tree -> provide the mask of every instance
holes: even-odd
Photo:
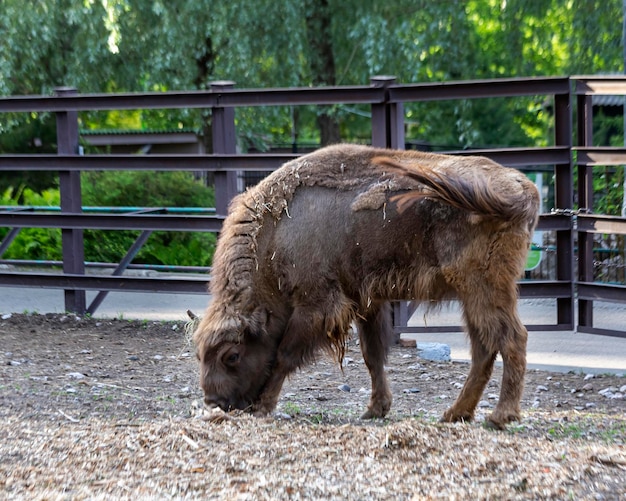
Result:
[[[0,0],[0,95],[39,94],[50,94],[56,86],[69,86],[96,91],[104,91],[108,82],[114,78],[113,57],[107,46],[108,33],[103,22],[105,12],[101,3],[92,1],[52,0],[25,3],[20,0]],[[54,117],[46,113],[36,113],[24,114],[6,113],[0,116],[0,153],[46,153],[56,151],[56,138]],[[25,185],[39,191],[55,184],[55,175],[51,173],[18,172],[6,174],[1,181],[0,190],[10,186],[18,187]]]
[[[305,5],[306,37],[308,44],[308,54],[311,82],[315,86],[336,86],[336,76],[335,57],[333,49],[333,35],[331,31],[332,15],[328,0],[306,0]],[[316,116],[320,132],[320,143],[324,145],[341,142],[339,123],[326,107]]]
[[[106,90],[108,85],[115,77],[115,59],[108,46],[109,33],[104,22],[106,14],[102,3],[91,0],[77,2],[73,0],[48,0],[25,3],[21,0],[1,0],[0,29],[2,36],[0,43],[0,95],[48,94],[57,86],[72,86],[93,92]]]
[[[82,92],[205,89],[213,80],[234,80],[238,87],[257,87],[366,84],[374,74],[394,74],[402,82],[407,82],[618,71],[623,66],[620,35],[622,14],[620,0],[472,0],[456,1],[398,0],[383,3],[372,0],[283,0],[198,0],[194,2],[168,2],[161,0],[41,0],[24,9],[21,0],[1,0],[0,23],[4,36],[0,40],[0,94],[49,93],[55,85],[74,85]],[[539,99],[521,100],[514,105],[491,102],[442,103],[407,106],[410,133],[431,143],[461,147],[498,144],[530,144],[545,135],[546,121]],[[259,146],[291,135],[293,110],[286,108],[237,110],[238,129],[243,142]],[[113,115],[91,114],[82,116],[86,126],[97,127],[130,117],[140,127],[190,126],[204,129],[208,138],[209,118],[196,110],[155,110]],[[359,123],[348,108],[302,109],[295,114],[300,128],[316,122],[322,142],[354,137],[350,129]],[[499,126],[494,128],[493,116],[497,116]]]

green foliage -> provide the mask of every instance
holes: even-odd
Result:
[[[119,206],[126,206],[131,205],[153,207],[214,207],[214,191],[205,187],[194,179],[191,173],[180,171],[164,172],[142,171],[109,171],[107,172],[85,172],[82,177],[83,205]]]
[[[601,109],[599,110],[594,110],[593,145],[600,146],[612,146],[619,147],[624,146],[624,118],[621,113],[612,115],[608,115]]]
[[[2,37],[0,44],[0,94],[48,94],[56,86],[73,86],[85,91],[101,91],[112,80],[121,61],[117,61],[108,44],[109,33],[105,24],[106,12],[101,1],[88,0],[77,2],[73,0],[48,0],[25,3],[21,0],[2,0],[0,11],[0,30]]]
[[[23,228],[18,234],[2,257],[6,259],[58,260],[62,258],[61,237],[61,229]],[[40,194],[29,188],[22,187],[19,189],[7,188],[0,195],[0,205],[6,205],[11,206],[18,205],[18,200],[23,200],[24,205],[58,207],[60,202],[58,189],[49,189]],[[0,241],[9,233],[9,228],[0,228]]]
[[[15,114],[8,114],[0,115],[0,154],[31,154],[56,153],[56,129],[53,116],[49,114],[33,113],[23,117],[19,117]],[[38,192],[43,192],[46,188],[58,186],[58,175],[54,172],[17,171],[13,172],[3,171],[0,177],[0,193],[11,187],[18,186],[27,186]],[[23,199],[18,199],[17,203],[23,203]]]
[[[122,207],[132,205],[138,207],[214,207],[214,194],[212,188],[207,188],[194,179],[190,173],[177,171],[173,172],[121,171],[119,172],[95,172],[85,173],[82,182],[83,204],[87,206]],[[178,265],[209,266],[211,262],[216,240],[214,233],[184,232],[154,232],[133,261],[139,263]],[[86,230],[85,235],[85,252],[87,260],[107,262],[118,262],[139,235],[139,231],[118,231]]]
[[[103,5],[108,2],[92,0],[41,0],[25,3],[21,0],[0,0],[0,95],[51,94],[56,87],[72,86],[83,92],[101,92],[107,90],[109,82],[117,80],[118,68],[125,66],[123,61],[110,51],[108,42],[109,34],[106,24],[106,12]],[[21,144],[18,137],[2,139],[3,135],[17,129],[36,127],[40,121],[36,114],[14,114],[0,116],[0,151],[18,152],[15,146]],[[45,137],[40,136],[46,146],[50,144]],[[44,116],[40,123],[50,124]],[[22,148],[20,153],[30,152]]]
[[[622,215],[624,199],[624,180],[625,172],[623,166],[598,166],[593,168],[593,189],[594,195],[593,208],[594,212],[599,213],[618,216]],[[617,115],[606,115],[602,110],[594,115],[593,144],[599,146],[624,146],[624,118],[621,114]]]
[[[593,186],[594,194],[594,212],[609,215],[620,216],[622,211],[622,205],[624,197],[624,166],[612,167],[603,166],[594,168]]]
[[[97,172],[85,173],[83,181],[83,204],[87,206],[121,206],[154,207],[214,207],[214,190],[205,187],[193,178],[191,174],[183,172],[125,172]],[[135,259],[136,263],[190,266],[210,266],[217,237],[212,233],[186,232],[154,232]],[[21,231],[2,257],[8,259],[59,260],[62,256],[61,231],[56,229],[28,228]],[[118,231],[84,230],[85,260],[99,262],[119,262],[139,235],[140,231]],[[39,194],[28,188],[17,190],[8,187],[1,195],[0,205],[17,205],[20,199],[24,205],[59,207],[60,201],[58,189],[49,189]],[[10,230],[0,227],[0,241]]]
[[[373,74],[393,74],[402,82],[417,82],[543,75],[585,74],[622,71],[622,1],[614,0],[561,1],[557,0],[468,0],[463,2],[414,0],[377,1],[373,0],[259,0],[171,2],[160,0],[83,0],[41,0],[24,10],[22,0],[3,0],[0,15],[0,94],[47,94],[57,85],[71,85],[83,92],[164,91],[208,88],[211,81],[231,79],[241,88],[366,84]],[[510,103],[429,103],[407,108],[411,139],[461,148],[499,144],[520,145],[544,141],[550,126],[548,114],[538,112],[546,96],[536,96]],[[293,136],[319,142],[318,117],[320,108],[301,107],[297,110],[264,108],[237,111],[237,123],[242,147],[266,148],[273,143],[291,143]],[[200,110],[137,110],[82,113],[83,127],[91,128],[175,129],[181,127],[208,132],[211,118]],[[346,107],[335,107],[330,113],[339,123],[343,141],[362,138],[361,121]],[[26,118],[18,118],[13,123],[21,126]],[[10,128],[11,124],[3,123],[0,130]],[[314,34],[324,33],[323,41]]]

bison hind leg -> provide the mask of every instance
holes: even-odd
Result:
[[[441,420],[443,422],[469,422],[473,420],[475,409],[491,376],[497,352],[489,349],[483,344],[477,335],[472,335],[472,329],[470,328],[470,335],[472,362],[470,368],[470,372],[458,397],[454,403],[449,409],[445,411]]]
[[[358,317],[357,324],[361,349],[365,363],[370,374],[372,385],[372,391],[367,410],[360,418],[365,419],[384,418],[391,408],[392,397],[384,367],[393,333],[392,328],[392,312],[390,303],[377,304],[371,304],[365,313]]]
[[[497,307],[486,302],[479,305],[464,303],[464,314],[469,338],[471,343],[472,361],[468,377],[456,401],[444,414],[443,420],[447,422],[472,420],[475,409],[492,374],[493,367],[497,353],[501,353],[503,364],[503,373],[499,400],[492,414],[486,418],[488,426],[495,429],[504,429],[507,424],[513,421],[519,421],[521,416],[520,403],[526,364],[526,350],[527,332],[516,312],[515,298],[512,294],[507,306]]]

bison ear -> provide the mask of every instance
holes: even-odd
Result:
[[[245,328],[245,334],[253,338],[261,338],[267,334],[267,327],[269,322],[270,314],[268,310],[264,307],[257,307],[250,316],[248,323]]]

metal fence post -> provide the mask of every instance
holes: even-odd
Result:
[[[404,149],[405,144],[403,103],[392,103],[388,101],[388,96],[386,92],[384,103],[377,103],[372,105],[372,145],[378,147]],[[395,76],[382,76],[371,77],[370,84],[375,87],[387,88],[397,80]]]
[[[572,142],[572,114],[570,93],[555,95],[555,146],[567,146],[570,150],[569,163],[561,166],[557,165],[555,175],[555,204],[557,208],[569,209],[573,208],[573,161],[571,152]],[[556,252],[557,256],[556,271],[556,280],[567,280],[570,284],[570,298],[557,298],[557,323],[568,328],[574,329],[574,303],[575,305],[573,238],[573,225],[570,229],[556,232]]]
[[[593,123],[592,96],[579,95],[577,99],[577,146],[593,146]],[[578,280],[584,282],[592,282],[594,278],[593,255],[593,235],[586,232],[578,232]],[[593,210],[593,167],[578,164],[578,203],[580,209]],[[582,299],[578,299],[578,325],[582,327],[593,327],[593,301]]]
[[[235,109],[231,107],[224,107],[216,106],[211,109],[212,115],[212,131],[213,153],[218,154],[232,154],[236,153]],[[229,202],[237,193],[237,171],[221,172],[217,171],[214,176],[215,182],[215,203],[217,214],[226,216]],[[234,82],[230,81],[217,81],[210,84],[211,91],[215,93],[226,92],[234,88]]]
[[[83,233],[83,229],[62,229],[63,273],[85,275]],[[77,155],[79,143],[78,116],[76,111],[62,111],[56,113],[57,139],[57,154],[62,155]],[[59,171],[60,203],[62,213],[82,213],[82,205],[80,171]],[[66,311],[83,314],[86,310],[86,292],[82,290],[66,290],[64,292]],[[73,88],[61,87],[55,89],[55,96],[68,96],[77,94],[77,90]]]
[[[404,120],[403,103],[390,103],[388,93],[386,91],[384,102],[372,104],[372,145],[377,147],[401,149],[405,149]],[[411,314],[408,301],[400,301],[393,303],[392,314],[392,319],[394,331],[394,342],[399,343],[403,326],[407,326]],[[396,77],[383,75],[371,77],[370,84],[375,87],[386,89],[397,81]]]

